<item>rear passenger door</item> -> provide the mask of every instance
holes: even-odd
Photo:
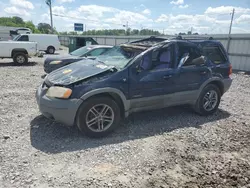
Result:
[[[188,59],[184,64],[180,66],[180,62],[177,67],[178,75],[175,80],[176,86],[176,92],[180,92],[184,95],[199,89],[204,80],[208,79],[210,73],[209,69],[205,64],[204,59],[201,58],[201,54],[199,53],[198,49],[192,46],[183,46],[179,48],[179,53],[185,52],[185,53],[189,54]],[[198,60],[202,61],[201,62],[201,64],[198,64],[194,62]],[[181,50],[180,48],[185,48],[185,50]],[[182,55],[179,56],[182,57]],[[181,61],[181,59],[178,60]]]

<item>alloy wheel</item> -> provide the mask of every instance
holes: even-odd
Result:
[[[114,112],[112,108],[106,104],[99,104],[94,106],[87,112],[86,119],[86,124],[91,131],[96,132],[102,132],[106,130],[113,124],[114,120]]]

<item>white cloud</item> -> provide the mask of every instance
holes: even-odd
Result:
[[[54,24],[58,31],[72,31],[73,27],[72,24],[77,22],[82,23],[87,25],[87,29],[108,29],[113,28],[118,29],[122,29],[124,24],[125,26],[128,21],[128,26],[132,29],[154,29],[162,32],[164,27],[165,34],[173,34],[181,32],[187,33],[193,26],[193,32],[201,34],[208,33],[208,34],[215,33],[228,33],[231,15],[227,13],[227,15],[220,15],[221,11],[223,14],[234,7],[213,7],[215,8],[208,7],[206,11],[202,14],[170,14],[166,9],[166,14],[162,13],[159,17],[154,20],[151,19],[151,11],[143,5],[139,5],[136,10],[130,11],[114,8],[115,7],[102,6],[91,4],[93,5],[83,5],[76,8],[71,8],[67,6],[60,5],[52,7],[54,13],[64,16],[64,17],[53,16]],[[232,32],[245,32],[250,30],[250,8],[235,7],[236,11],[234,25]],[[13,5],[11,7],[7,4],[3,6],[3,15],[14,14],[26,16],[31,14],[31,12]],[[50,23],[49,11],[47,8],[45,13],[40,16],[34,15],[32,18],[34,23],[45,22]],[[174,2],[180,5],[173,5],[178,8],[186,8],[190,6],[179,0],[174,0]],[[238,11],[242,11],[242,13]]]
[[[187,4],[185,5],[181,5],[178,7],[184,9],[189,7],[189,5]]]
[[[56,1],[60,4],[67,3],[71,3],[75,1],[76,0],[58,0]]]
[[[238,14],[243,14],[250,13],[250,8],[234,7],[232,6],[219,6],[221,7],[216,7],[214,8],[210,7],[209,6],[205,12],[205,14],[210,14],[217,15],[226,14],[230,15],[228,14],[232,13],[233,9],[235,8],[235,13]]]
[[[30,12],[29,14],[26,10],[17,8],[18,7],[11,6],[13,7],[8,7],[4,9],[5,12],[9,14],[23,16],[30,16]]]
[[[109,18],[104,21],[109,22],[115,24],[126,24],[127,20],[129,24],[130,25],[140,24],[144,23],[146,24],[150,22],[153,22],[153,20],[148,18],[145,16],[141,14],[133,12],[121,10],[119,10],[119,12],[115,14],[113,18]]]
[[[170,4],[179,5],[184,4],[184,0],[178,0],[174,1],[171,1]]]
[[[83,5],[78,8],[78,11],[84,14],[86,14],[90,16],[97,17],[102,17],[104,13],[109,13],[116,12],[118,9],[112,7],[108,7],[96,5]]]
[[[53,8],[52,6],[52,11],[54,14],[58,14],[63,15],[66,13],[66,8],[62,6],[54,6]]]
[[[250,23],[250,15],[242,14],[244,15],[242,15],[238,18],[235,20],[237,24],[238,23]]]
[[[161,14],[159,18],[157,18],[155,22],[160,23],[160,22],[164,22],[168,21],[168,16],[164,14]]]
[[[10,4],[15,6],[16,7],[20,7],[26,9],[32,9],[30,10],[34,9],[34,5],[29,1],[23,0],[10,0]]]
[[[151,11],[148,9],[146,9],[142,11],[142,14],[149,15],[151,15]]]

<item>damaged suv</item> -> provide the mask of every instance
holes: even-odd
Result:
[[[112,54],[101,59],[80,61],[59,69],[47,75],[43,83],[38,89],[36,93],[36,97],[39,108],[44,116],[69,126],[77,125],[80,130],[88,136],[93,137],[99,137],[106,136],[119,126],[121,120],[132,113],[147,110],[159,109],[171,106],[186,104],[190,105],[196,112],[202,115],[209,115],[214,113],[218,108],[221,98],[226,91],[230,88],[232,81],[230,77],[232,73],[232,67],[224,48],[220,42],[212,40],[195,40],[173,39],[166,39],[158,41],[144,39],[133,43],[121,45],[115,49]]]

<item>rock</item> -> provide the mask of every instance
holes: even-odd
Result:
[[[11,138],[9,137],[11,136],[6,135],[2,137],[6,140]]]

